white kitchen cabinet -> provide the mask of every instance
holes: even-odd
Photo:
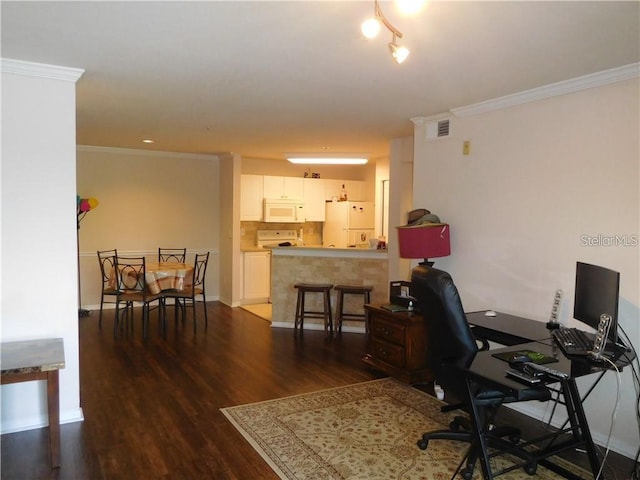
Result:
[[[263,200],[264,196],[263,187],[263,175],[255,175],[243,174],[241,177],[241,202],[240,221],[261,221],[263,216]]]
[[[269,176],[263,176],[263,188],[264,198],[279,198],[302,199],[304,195],[304,191],[303,178],[297,177]]]
[[[343,184],[347,194],[347,200],[352,201],[364,201],[364,182],[365,181],[332,179],[326,179],[325,198],[327,200],[332,200],[333,196],[339,199],[341,192]]]
[[[244,279],[243,294],[243,303],[247,304],[268,302],[270,295],[270,288],[271,284],[270,279],[271,270],[270,259],[270,251],[259,251],[255,252],[244,252],[244,264],[243,275]]]
[[[323,222],[325,219],[325,179],[307,178],[303,178],[304,194],[303,198],[304,202],[304,208],[305,220],[310,222],[315,221]]]

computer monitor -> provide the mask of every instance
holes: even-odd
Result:
[[[620,273],[603,267],[580,262],[576,263],[574,310],[573,315],[575,319],[597,330],[601,314],[606,313],[612,317],[608,338],[612,342],[617,343],[617,326]]]

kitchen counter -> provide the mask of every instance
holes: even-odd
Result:
[[[324,247],[322,245],[296,246],[298,245],[285,247],[275,246],[265,246],[264,248],[271,249],[273,256],[310,256],[340,258],[364,258],[387,259],[387,251],[368,248],[362,248],[356,247],[346,248]]]
[[[247,252],[260,252],[265,251],[265,248],[257,246],[251,246],[249,247],[242,247],[241,250],[242,253]]]
[[[293,328],[294,323],[297,294],[294,283],[322,283],[356,285],[372,285],[371,303],[377,304],[388,303],[389,283],[387,251],[367,248],[342,248],[324,247],[318,246],[267,247],[271,250],[271,282],[272,326],[277,327]],[[345,299],[345,311],[352,312],[363,311],[362,297],[347,295]],[[360,332],[364,333],[364,323],[360,321],[344,321],[343,331]],[[322,310],[320,295],[309,295],[306,302],[306,308],[313,310]],[[309,319],[304,322],[304,329],[324,330],[324,325],[322,319]],[[336,296],[332,289],[331,296],[332,309],[335,315]]]

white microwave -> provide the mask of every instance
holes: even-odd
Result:
[[[301,223],[305,222],[304,209],[304,202],[299,199],[278,198],[276,199],[264,198],[264,209],[263,222],[279,223]]]

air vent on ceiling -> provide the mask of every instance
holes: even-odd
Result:
[[[450,128],[450,119],[448,118],[432,122],[427,124],[426,131],[426,136],[427,140],[431,140],[449,137],[451,135]]]

